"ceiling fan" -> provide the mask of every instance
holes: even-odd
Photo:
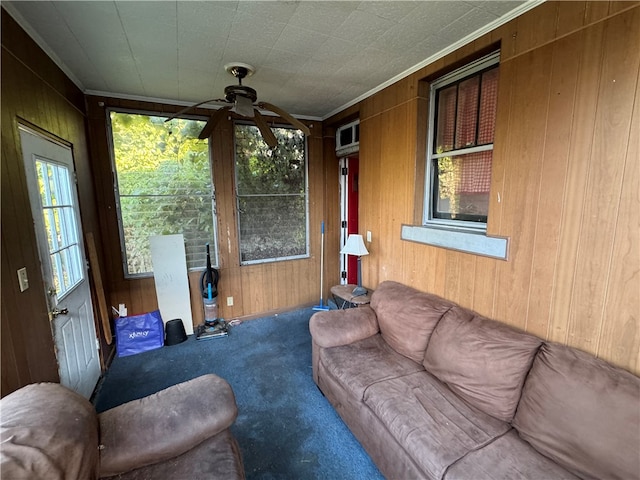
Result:
[[[212,102],[227,104],[212,113],[198,138],[205,139],[210,136],[219,120],[223,117],[227,111],[231,111],[241,116],[253,119],[261,133],[263,138],[269,147],[273,149],[277,146],[277,139],[259,110],[268,110],[278,115],[289,123],[303,132],[307,136],[311,135],[308,127],[287,112],[276,106],[266,102],[257,102],[257,92],[252,88],[241,84],[245,77],[253,75],[255,68],[247,64],[235,62],[225,65],[225,70],[238,79],[238,85],[228,85],[224,91],[226,97],[208,100],[186,107],[167,119],[165,123],[201,105]]]

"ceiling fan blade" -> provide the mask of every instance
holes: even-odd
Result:
[[[276,106],[266,102],[260,102],[259,107],[264,109],[269,110],[277,114],[281,117],[288,121],[291,125],[301,130],[306,136],[310,136],[310,129],[305,125],[297,119],[287,112]]]
[[[210,99],[184,108],[179,111],[166,119],[165,123],[178,117],[186,112],[187,112],[201,105],[211,102],[222,102],[227,103],[226,100],[222,99]]]
[[[197,138],[201,139],[205,139],[209,137],[217,124],[227,111],[231,109],[231,106],[227,106],[219,109],[214,112],[209,118],[205,126]]]
[[[255,110],[254,120],[261,133],[263,138],[269,147],[273,149],[277,147],[277,140],[274,134],[264,118],[259,111]]]

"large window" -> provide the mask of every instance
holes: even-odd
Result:
[[[303,257],[308,256],[308,221],[306,141],[303,132],[290,128],[272,128],[279,144],[273,151],[266,144],[256,126],[237,123],[234,128],[235,148],[236,184],[241,264],[246,264]]]
[[[489,200],[497,99],[499,53],[495,53],[437,80],[431,84],[428,160],[427,193],[425,200],[425,224],[437,224],[486,230]]]
[[[109,116],[112,139],[113,164],[116,182],[116,197],[126,276],[149,275],[152,271],[149,237],[155,235],[184,234],[188,268],[204,268],[206,255],[205,244],[211,243],[213,259],[217,264],[217,251],[215,247],[214,194],[208,141],[196,138],[206,122],[197,120],[177,119],[165,123],[166,117],[119,111],[111,111]]]

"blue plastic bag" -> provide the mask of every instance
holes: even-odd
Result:
[[[159,310],[151,312],[119,318],[115,320],[116,342],[116,348],[118,357],[130,356],[142,352],[159,348],[164,345],[164,325]]]

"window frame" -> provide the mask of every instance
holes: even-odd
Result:
[[[252,127],[256,127],[255,123],[239,120],[233,120],[233,152],[235,208],[238,213],[236,216],[238,255],[238,259],[240,266],[244,266],[300,259],[310,258],[309,199],[309,146],[307,136],[304,136],[305,176],[304,192],[305,216],[305,227],[306,237],[304,254],[268,258],[264,259],[250,260],[243,260],[242,257],[240,213],[239,215],[240,206],[239,203],[241,195],[238,194],[237,155],[235,131],[237,125],[243,125]],[[274,123],[269,126],[273,128],[281,128],[299,131],[299,130],[287,124]],[[254,194],[251,196],[257,196],[272,195],[267,194]]]
[[[487,223],[473,220],[438,218],[434,214],[437,192],[437,169],[435,165],[438,158],[450,156],[463,155],[493,150],[493,143],[473,146],[473,147],[455,149],[439,154],[433,154],[437,123],[438,106],[436,101],[438,92],[454,84],[459,83],[475,75],[482,73],[498,66],[500,62],[500,51],[497,50],[443,76],[431,82],[429,95],[428,126],[428,131],[426,149],[426,161],[425,186],[423,204],[423,226],[430,227],[440,227],[452,229],[458,231],[466,231],[474,233],[486,233]]]
[[[108,144],[110,156],[112,178],[119,237],[123,274],[125,279],[152,278],[155,272],[132,273],[128,271],[126,248],[120,198],[118,175],[116,165],[114,141],[111,118],[111,113],[135,114],[150,117],[163,117],[168,118],[173,114],[169,112],[151,111],[147,110],[112,107],[105,108],[108,137]],[[217,210],[215,176],[213,166],[213,151],[210,137],[207,141],[208,148],[209,168],[211,187],[211,202],[213,227],[212,232],[211,256],[212,266],[219,269],[219,258],[217,218],[218,214]],[[208,121],[206,116],[185,114],[177,118],[187,120]],[[187,267],[188,272],[199,271],[206,265]]]

